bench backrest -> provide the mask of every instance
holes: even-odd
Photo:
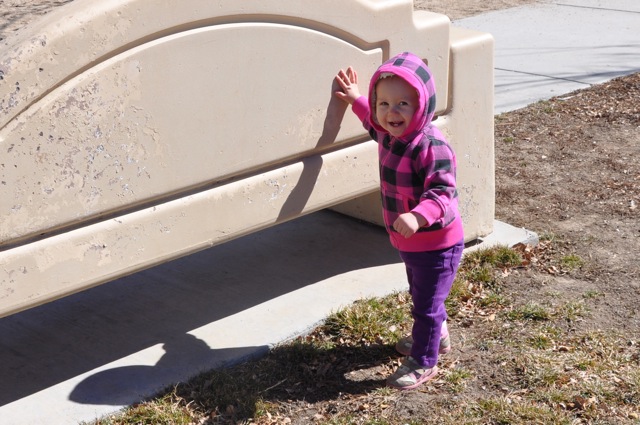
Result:
[[[428,60],[436,78],[439,115],[451,111],[450,78],[451,26],[446,16],[413,10],[412,0],[307,0],[289,1],[273,0],[153,2],[146,0],[74,0],[25,30],[0,55],[0,315],[8,314],[304,214],[370,193],[378,186],[375,154],[359,123],[330,92],[335,71],[350,65],[357,67],[364,86],[377,67],[394,53],[409,50]]]

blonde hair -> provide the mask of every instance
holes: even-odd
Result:
[[[396,74],[389,72],[384,72],[380,74],[377,81],[379,81],[383,79],[388,78],[395,77],[396,75]]]

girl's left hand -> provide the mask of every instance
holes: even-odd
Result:
[[[409,238],[418,231],[418,229],[426,224],[426,221],[421,215],[413,213],[404,213],[399,216],[393,224],[393,228],[400,234],[405,238]]]
[[[352,104],[361,96],[358,87],[358,79],[356,71],[351,66],[345,71],[341,69],[335,77],[333,87],[335,95],[342,100],[350,104]]]

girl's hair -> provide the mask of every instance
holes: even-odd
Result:
[[[393,73],[389,72],[384,72],[380,74],[377,81],[379,81],[383,79],[388,78],[394,77],[397,76]]]

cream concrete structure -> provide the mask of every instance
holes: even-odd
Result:
[[[376,148],[353,115],[332,94],[332,80],[337,70],[353,64],[364,83],[385,59],[407,49],[428,60],[438,87],[437,123],[455,146],[459,161],[459,186],[467,240],[491,233],[494,215],[493,113],[493,40],[491,35],[452,27],[444,15],[413,11],[412,0],[299,0],[293,3],[279,0],[187,0],[179,2],[139,0],[74,0],[26,30],[0,56],[0,316],[7,315],[327,207],[373,221],[379,216]]]

